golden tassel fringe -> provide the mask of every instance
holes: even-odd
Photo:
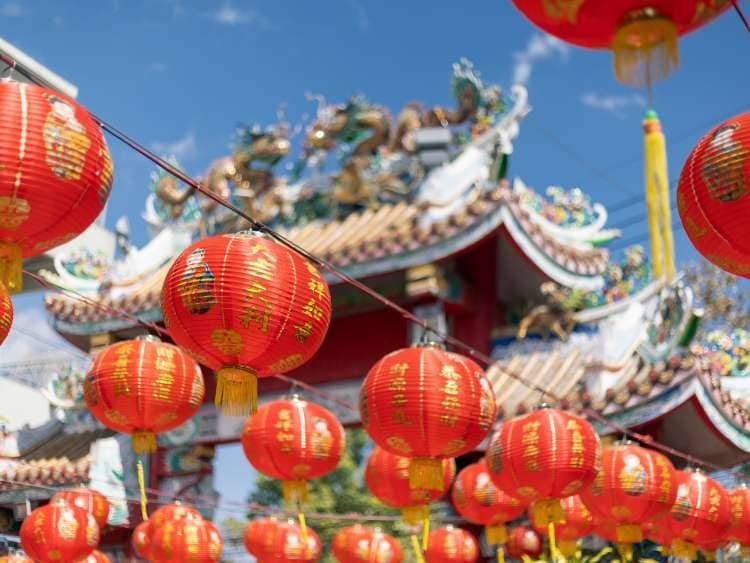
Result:
[[[430,515],[428,506],[424,505],[423,509],[422,526],[422,547],[425,552],[428,547],[429,534],[430,530]]]
[[[697,559],[697,550],[695,544],[679,539],[675,539],[672,544],[673,557],[680,558],[691,560],[691,561]]]
[[[308,533],[305,516],[300,508],[298,511],[298,520],[301,531],[301,535],[304,548],[302,552],[307,552],[308,537]]]
[[[416,489],[443,490],[444,478],[443,463],[441,459],[427,458],[415,458],[411,460],[409,467],[409,476],[410,488]]]
[[[20,247],[13,243],[0,241],[0,283],[4,284],[10,293],[19,293],[22,289],[22,255]]]
[[[505,525],[489,525],[485,527],[485,536],[487,544],[492,545],[501,545],[507,543],[507,529]]]
[[[149,519],[147,507],[147,499],[145,489],[145,482],[143,465],[142,460],[138,459],[136,468],[137,472],[137,479],[139,488],[140,500],[141,514],[143,522]]]
[[[223,414],[231,416],[246,416],[250,414],[254,414],[257,410],[258,383],[256,374],[249,370],[235,367],[223,367],[216,372],[217,381],[215,397],[215,404]]]
[[[624,563],[631,562],[633,561],[633,549],[631,543],[617,543],[617,549],[619,554],[621,558]]]
[[[703,550],[704,557],[706,561],[711,562],[717,561],[716,560],[716,550]]]
[[[616,534],[617,542],[623,544],[629,544],[640,543],[643,539],[641,527],[637,524],[618,524],[616,527]]]
[[[289,505],[293,506],[306,503],[308,499],[308,486],[306,481],[302,480],[284,480],[282,483],[282,493],[284,501]]]
[[[142,455],[154,453],[157,449],[156,433],[149,431],[136,431],[132,433],[132,446],[135,453],[139,455]]]
[[[559,553],[565,557],[571,557],[575,556],[577,549],[577,541],[573,540],[560,540],[557,545]]]
[[[409,505],[401,508],[402,519],[407,525],[411,526],[415,526],[419,524],[422,520],[423,516],[425,510],[428,510],[425,505]]]
[[[424,563],[423,553],[416,534],[411,534],[410,539],[417,563]]]
[[[557,561],[557,552],[555,532],[555,521],[550,521],[547,526],[548,530],[549,548],[551,561],[553,562]]]
[[[504,553],[504,549],[503,545],[498,545],[496,552],[497,558],[497,562],[500,563],[504,563],[505,559]]]
[[[533,503],[532,508],[532,517],[534,522],[534,526],[538,528],[545,528],[551,523],[565,523],[565,517],[563,509],[559,499],[545,499]]]
[[[611,46],[614,54],[614,67],[617,80],[624,84],[636,87],[647,86],[670,75],[679,66],[678,36],[675,24],[669,19],[657,16],[636,17],[623,24],[617,29]]]

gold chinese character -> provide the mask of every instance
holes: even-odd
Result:
[[[402,362],[392,365],[388,371],[392,374],[398,373],[402,377],[409,368],[409,364]]]
[[[440,423],[445,426],[453,428],[456,426],[458,420],[458,416],[454,414],[442,414],[439,418]]]
[[[238,317],[243,328],[248,328],[251,322],[257,323],[260,332],[267,332],[269,326],[271,307],[270,301],[264,297],[260,297],[261,307],[251,304],[245,307],[244,312]]]
[[[407,399],[405,393],[396,393],[392,396],[392,400],[390,401],[391,405],[398,407],[403,406],[407,404]]]
[[[395,391],[402,391],[406,389],[406,382],[405,378],[401,377],[397,377],[393,379],[388,383],[388,389]]]
[[[456,381],[460,380],[461,378],[460,374],[457,373],[455,369],[452,365],[444,365],[441,370],[440,375],[445,378]]]
[[[325,289],[325,285],[323,281],[319,279],[312,278],[308,281],[307,285],[308,287],[318,299],[324,299]]]
[[[324,310],[319,306],[318,306],[314,299],[310,299],[307,304],[302,307],[302,312],[306,315],[311,317],[315,320],[321,320]]]
[[[248,267],[248,274],[266,280],[271,281],[273,280],[275,267],[273,262],[264,257],[260,257],[248,261],[247,265]]]
[[[456,397],[452,396],[446,396],[441,403],[444,408],[450,410],[456,410],[460,408],[460,403]]]
[[[411,421],[408,419],[405,410],[400,409],[393,411],[392,416],[392,424],[411,424]]]
[[[295,332],[295,339],[302,344],[307,340],[307,338],[313,334],[313,326],[311,322],[306,321],[302,324],[294,324]]]

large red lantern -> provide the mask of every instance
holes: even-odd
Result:
[[[449,526],[433,530],[429,535],[428,546],[425,552],[425,558],[428,563],[449,563],[453,562],[470,563],[477,561],[479,554],[479,549],[478,542],[472,534],[463,529]]]
[[[223,545],[223,540],[217,528],[210,522],[200,517],[188,516],[180,519],[167,521],[155,531],[152,537],[151,546],[151,554],[153,563],[162,563],[178,561],[193,561],[197,563],[212,563],[220,561]]]
[[[532,559],[537,559],[542,552],[543,544],[539,535],[532,529],[526,526],[516,526],[510,530],[506,547],[509,556],[515,559],[521,559],[526,556]]]
[[[694,246],[707,260],[733,274],[750,278],[750,244],[748,240],[746,219],[750,211],[750,157],[750,111],[730,119],[717,126],[701,139],[691,152],[682,170],[677,190],[678,210],[685,230]]]
[[[331,472],[337,467],[345,445],[345,437],[343,428],[335,415],[325,408],[295,396],[290,399],[275,400],[260,407],[256,414],[250,416],[245,423],[241,437],[242,447],[247,458],[254,468],[268,477],[281,480],[284,498],[289,503],[307,501],[307,480],[321,477]]]
[[[707,23],[731,4],[728,0],[610,0],[512,0],[517,8],[535,25],[553,36],[581,47],[600,49],[611,49],[614,53],[615,74],[620,81],[628,85],[640,86],[668,76],[679,63],[677,43],[679,37]]]
[[[659,453],[631,443],[622,443],[602,448],[601,467],[593,483],[581,492],[581,498],[595,516],[615,524],[618,544],[630,544],[642,541],[642,523],[669,511],[673,505],[677,490],[675,469],[667,458]]]
[[[278,521],[273,516],[251,520],[246,527],[243,539],[246,550],[253,556],[257,556],[261,545],[265,536],[266,530],[277,525]]]
[[[151,560],[151,546],[150,521],[142,521],[135,529],[131,537],[131,543],[137,555],[141,558],[147,560]]]
[[[108,499],[100,492],[89,488],[82,487],[72,490],[59,492],[54,495],[53,499],[62,499],[83,509],[93,516],[100,530],[106,526],[110,510],[110,505]]]
[[[334,536],[332,543],[332,552],[338,563],[399,563],[403,557],[403,552],[399,543],[391,536],[382,532],[378,529],[372,530],[368,527],[357,524],[343,528]]]
[[[459,514],[471,523],[485,526],[486,539],[488,544],[506,544],[507,536],[505,523],[515,519],[523,514],[525,507],[520,501],[497,489],[491,479],[484,458],[476,463],[468,465],[459,472],[452,489],[452,498],[453,504]]]
[[[13,305],[9,293],[4,284],[0,283],[0,344],[5,341],[9,333],[13,320]]]
[[[282,563],[288,563],[297,561],[304,562],[315,562],[320,558],[321,550],[321,543],[317,534],[309,526],[304,534],[300,526],[290,519],[286,522],[280,522],[275,526],[269,526],[264,532],[264,537],[256,555],[257,561],[272,561]]]
[[[496,411],[494,395],[490,384],[481,368],[473,361],[461,355],[444,351],[435,343],[398,350],[386,355],[371,368],[361,388],[359,406],[363,426],[376,444],[393,454],[413,458],[410,468],[410,484],[416,488],[426,487],[437,489],[441,486],[443,474],[442,459],[456,457],[475,449],[488,433],[495,418]]]
[[[535,526],[539,527],[563,521],[563,514],[559,499],[579,493],[592,482],[598,470],[600,455],[599,439],[591,424],[582,418],[567,412],[544,406],[533,412],[504,422],[499,432],[494,436],[486,453],[487,464],[491,477],[498,488],[526,503],[532,503],[532,513]]]
[[[677,495],[668,519],[668,523],[674,536],[673,549],[675,556],[695,559],[696,546],[710,543],[719,538],[723,538],[730,526],[730,506],[729,495],[721,485],[700,471],[677,471]]]
[[[48,563],[64,561],[77,561],[88,556],[95,548],[99,541],[99,529],[93,517],[84,510],[61,499],[57,499],[33,511],[23,522],[20,532],[21,544],[25,553],[40,563]]]
[[[74,238],[88,227],[104,209],[112,184],[112,163],[107,146],[99,126],[87,111],[70,98],[50,89],[14,82],[1,82],[0,87],[0,114],[2,121],[0,128],[0,199],[0,281],[14,291],[21,289],[21,259],[39,255]]]
[[[304,364],[320,347],[328,328],[331,315],[331,300],[327,284],[317,269],[297,253],[263,236],[243,234],[210,236],[193,244],[180,254],[167,273],[162,292],[162,304],[164,319],[175,342],[192,353],[198,361],[217,372],[216,402],[228,414],[243,415],[256,411],[257,391],[257,378],[287,372]]]
[[[132,434],[133,448],[138,453],[150,453],[156,450],[156,434],[174,429],[196,414],[202,404],[205,390],[202,374],[199,365],[180,348],[160,341],[154,337],[141,337],[111,345],[99,353],[84,382],[84,399],[91,413],[105,426],[118,432]]]
[[[455,463],[453,459],[442,460],[443,477],[439,488],[411,488],[409,481],[409,469],[412,459],[401,456],[395,455],[375,445],[367,462],[364,475],[365,484],[372,494],[384,504],[392,508],[400,509],[404,520],[407,524],[414,525],[427,516],[428,510],[428,504],[441,498],[448,492],[455,476]]]
[[[575,554],[577,547],[577,541],[593,532],[595,522],[591,513],[581,499],[580,495],[574,495],[561,500],[565,521],[556,525],[555,533],[560,553],[566,557],[570,557]],[[539,527],[535,530],[542,535],[546,535],[548,531],[547,527]]]

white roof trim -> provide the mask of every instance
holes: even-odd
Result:
[[[16,61],[17,65],[29,71],[38,77],[43,84],[48,87],[58,91],[72,98],[76,98],[78,94],[78,87],[70,83],[35,60],[0,37],[0,51],[9,57]],[[16,75],[15,79],[20,79],[25,82],[25,77]]]

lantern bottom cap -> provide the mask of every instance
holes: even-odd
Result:
[[[625,523],[616,525],[616,535],[618,543],[625,544],[629,544],[640,543],[643,539],[641,526],[638,524],[623,524]]]
[[[256,413],[257,409],[258,386],[257,375],[248,369],[236,367],[222,367],[216,373],[217,383],[215,397],[215,404],[223,414],[231,416],[245,416]]]
[[[485,536],[486,540],[489,545],[501,545],[507,543],[507,530],[506,525],[503,524],[499,525],[489,525],[485,526]]]
[[[306,503],[308,499],[308,488],[306,480],[282,480],[282,495],[284,500],[288,505],[293,506]]]
[[[558,543],[558,550],[563,556],[568,557],[573,557],[577,550],[577,540],[560,540]]]
[[[535,528],[544,528],[548,527],[550,523],[565,523],[565,515],[561,504],[560,499],[545,499],[536,501],[532,504],[532,517]]]
[[[444,474],[443,460],[432,458],[412,458],[409,467],[409,483],[411,489],[443,490],[445,477]]]
[[[153,453],[157,450],[157,442],[155,433],[151,431],[135,431],[132,435],[132,446],[135,453],[141,455]]]
[[[0,283],[4,284],[10,293],[19,293],[22,289],[22,254],[21,249],[17,244],[0,240]]]
[[[412,505],[401,508],[402,518],[406,525],[415,526],[424,520],[425,514],[429,514],[429,507],[426,505]]]

